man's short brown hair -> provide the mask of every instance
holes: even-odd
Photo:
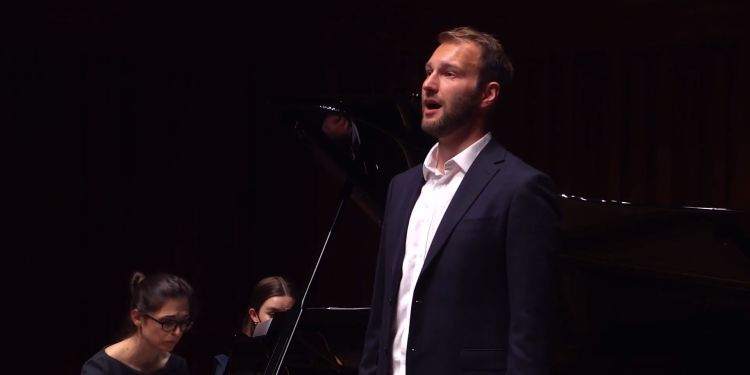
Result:
[[[481,56],[479,76],[479,86],[483,86],[492,81],[498,82],[503,89],[513,78],[513,66],[510,60],[499,41],[493,36],[487,33],[481,32],[469,27],[459,27],[447,31],[441,32],[438,36],[438,40],[441,44],[459,41],[473,43],[480,47],[481,51]]]

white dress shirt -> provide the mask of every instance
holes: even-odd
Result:
[[[492,134],[488,133],[458,154],[444,163],[444,174],[437,167],[437,156],[438,144],[434,145],[428,154],[423,165],[423,174],[426,181],[422,188],[421,193],[412,211],[408,226],[405,247],[405,255],[402,267],[402,276],[399,289],[395,323],[393,328],[392,367],[394,375],[405,375],[406,371],[405,367],[411,308],[414,289],[428,251],[437,229],[448,206],[467,172],[479,153],[491,139]]]

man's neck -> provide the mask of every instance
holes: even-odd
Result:
[[[454,157],[483,137],[489,131],[483,126],[473,126],[456,129],[456,131],[448,135],[438,139],[437,156],[436,166],[441,173],[443,173],[445,164],[446,161]]]

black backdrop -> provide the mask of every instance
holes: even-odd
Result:
[[[311,161],[307,151],[266,117],[265,102],[280,96],[405,94],[418,90],[424,62],[434,47],[436,33],[451,26],[468,25],[499,35],[517,64],[518,76],[506,95],[500,132],[507,146],[553,176],[564,192],[664,206],[693,205],[750,209],[750,175],[748,147],[749,46],[746,31],[747,7],[740,1],[595,1],[526,3],[494,2],[409,2],[270,4],[101,3],[79,1],[28,10],[10,21],[2,55],[9,128],[21,130],[23,140],[7,159],[20,188],[14,194],[13,221],[23,223],[22,244],[7,256],[11,284],[44,321],[55,321],[53,335],[66,337],[60,360],[53,362],[59,373],[76,373],[84,359],[114,339],[127,305],[126,281],[133,270],[174,272],[186,277],[197,288],[201,309],[200,322],[179,348],[199,371],[233,328],[252,283],[266,275],[283,273],[302,287],[333,213],[337,186]],[[310,304],[355,306],[367,304],[377,237],[377,227],[351,205]]]

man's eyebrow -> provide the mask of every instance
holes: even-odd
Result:
[[[436,64],[437,68],[448,69],[462,70],[461,67],[453,63],[449,62],[439,62]],[[430,63],[426,63],[428,64],[425,64],[425,69],[433,69],[433,67]]]
[[[452,63],[446,62],[442,63],[439,65],[444,68],[449,69],[461,70],[461,67]]]
[[[437,64],[439,70],[440,69],[445,69],[458,70],[462,70],[460,66],[450,62],[449,62],[442,61]]]

